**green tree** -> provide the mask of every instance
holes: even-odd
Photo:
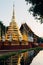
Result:
[[[5,35],[5,28],[7,32],[8,27],[4,26],[1,20],[0,22],[0,32],[2,37],[3,32]]]
[[[43,0],[24,0],[28,2],[27,3],[33,4],[32,5],[29,10],[31,12],[33,12],[33,16],[35,16],[37,20],[38,19],[39,19],[42,24],[43,22]],[[40,17],[38,17],[38,16],[39,16]]]

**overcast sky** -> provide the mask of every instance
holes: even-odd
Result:
[[[19,28],[23,22],[24,24],[26,22],[27,23],[30,28],[31,26],[31,28],[35,34],[37,34],[39,36],[43,37],[43,24],[41,24],[38,22],[36,22],[36,21],[32,15],[28,12],[28,7],[29,9],[31,5],[26,5],[26,4],[25,0],[0,0],[0,20],[3,21],[4,25],[8,26],[11,21],[13,8],[13,2],[15,5],[15,13],[16,21],[18,25]]]

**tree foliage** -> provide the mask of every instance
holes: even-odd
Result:
[[[39,43],[43,43],[43,38],[39,37],[37,41]]]
[[[1,20],[0,22],[0,26],[1,32],[0,30],[1,35],[4,34],[5,34],[5,28],[7,32],[8,27],[4,26]]]
[[[38,15],[43,18],[43,0],[24,0],[28,2],[27,3],[33,4],[32,5],[29,10],[29,11],[33,12],[33,16],[36,16],[37,18],[37,14]]]

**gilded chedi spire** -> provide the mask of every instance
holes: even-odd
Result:
[[[15,11],[14,11],[14,4],[13,4],[13,16],[12,16],[12,19],[8,28],[8,30],[6,35],[6,40],[10,40],[11,41],[11,40],[19,40],[19,37],[21,37],[21,34],[20,31],[15,20]],[[20,39],[21,39],[21,38]]]
[[[13,6],[13,14],[12,19],[15,19],[15,15],[14,8],[14,3]]]

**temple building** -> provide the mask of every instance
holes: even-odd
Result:
[[[22,36],[18,27],[16,22],[15,17],[14,4],[13,7],[13,15],[9,26],[6,34],[6,40],[9,41],[14,41],[12,40],[19,41],[17,40],[21,41],[22,37]]]
[[[2,25],[0,26],[0,50],[2,48],[2,49],[26,49],[26,48],[32,48],[33,45],[35,45],[36,46],[36,43],[38,39],[38,36],[34,34],[34,33],[26,23],[24,23],[21,25],[20,29],[18,27],[16,22],[16,19],[15,19],[15,11],[14,11],[14,5],[13,5],[13,15],[12,15],[12,18],[10,24],[8,27],[3,27],[3,29],[2,29],[2,27],[1,27]],[[4,29],[4,30],[3,29]],[[35,44],[34,44],[35,43]]]
[[[29,42],[35,42],[36,43],[38,39],[38,36],[35,34],[34,33],[29,26],[25,23],[23,23],[20,28],[20,30],[23,36],[24,36],[24,32],[26,37],[28,41]]]

